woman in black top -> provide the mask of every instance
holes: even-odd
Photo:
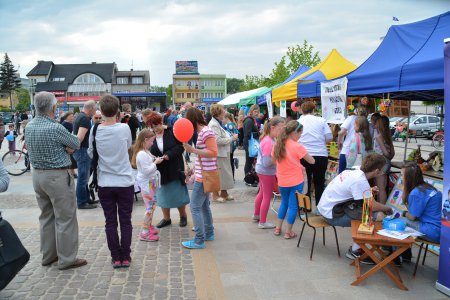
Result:
[[[180,215],[180,221],[179,225],[183,227],[187,225],[187,221],[186,206],[190,201],[185,179],[183,154],[184,150],[182,143],[175,139],[172,129],[164,127],[161,115],[153,111],[146,119],[147,126],[152,128],[156,134],[156,138],[150,149],[151,154],[157,157],[163,157],[164,161],[156,166],[161,175],[161,186],[157,191],[156,195],[157,205],[162,208],[163,218],[156,227],[161,228],[171,224],[170,212],[170,208],[177,208]]]
[[[244,169],[245,175],[247,175],[252,169],[255,158],[253,157],[249,157],[248,145],[252,135],[254,139],[259,139],[259,130],[255,119],[259,113],[259,106],[255,104],[251,106],[248,112],[247,116],[244,120],[243,129],[243,146],[245,151],[245,155],[246,159]]]

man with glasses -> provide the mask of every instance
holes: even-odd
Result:
[[[102,119],[101,111],[97,110],[92,118],[91,122],[92,126],[93,126],[98,123],[101,123]]]

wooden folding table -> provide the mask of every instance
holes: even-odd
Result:
[[[355,265],[356,280],[351,285],[358,285],[381,269],[385,272],[398,287],[403,290],[408,290],[402,281],[397,267],[392,264],[393,260],[409,248],[410,248],[415,241],[411,236],[403,240],[391,238],[377,234],[378,230],[382,229],[382,225],[381,222],[375,222],[375,226],[374,233],[371,235],[358,233],[358,228],[362,221],[354,220],[352,223],[352,237],[355,243],[356,243],[364,250],[364,254],[351,263],[351,265]],[[368,257],[370,257],[376,264],[367,272],[361,275],[360,265],[360,261]],[[394,246],[398,249],[394,251],[391,254],[387,255],[381,250],[381,246]]]

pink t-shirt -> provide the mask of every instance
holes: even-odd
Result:
[[[295,141],[288,139],[285,146],[286,152],[284,158],[280,161],[276,161],[277,169],[276,167],[277,172],[276,173],[279,186],[284,187],[290,187],[295,186],[301,184],[304,180],[303,175],[303,171],[304,167],[301,165],[300,160],[308,153],[305,147]]]

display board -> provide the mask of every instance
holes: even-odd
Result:
[[[338,175],[338,172],[339,162],[334,160],[329,159],[327,169],[325,175],[325,181],[327,185],[332,180]]]
[[[407,210],[402,200],[403,186],[403,181],[401,175],[398,179],[389,196],[386,203],[389,206],[396,212],[402,213],[403,211]],[[433,186],[442,193],[444,188],[442,180],[430,177],[424,176],[424,180]],[[440,251],[439,247],[431,246],[430,244],[429,249],[439,255]]]
[[[402,202],[403,184],[403,180],[401,176],[398,179],[389,196],[386,204],[392,208],[395,212],[399,212],[400,213],[406,210],[406,208]],[[439,191],[443,192],[443,181],[438,179],[425,176],[424,175],[424,180],[429,183],[433,186]]]

